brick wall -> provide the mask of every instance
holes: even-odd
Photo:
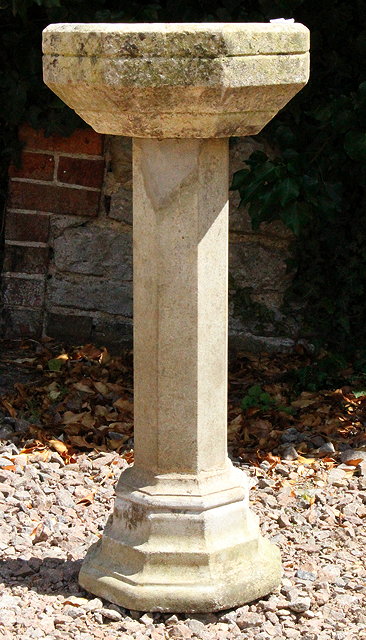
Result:
[[[101,136],[89,129],[78,130],[69,138],[47,137],[25,125],[19,133],[24,145],[21,168],[11,167],[9,174],[9,200],[6,218],[5,258],[2,279],[2,329],[5,336],[46,335],[74,342],[90,341],[116,348],[132,340],[132,188],[131,139],[122,137]],[[288,256],[289,232],[279,222],[266,225],[253,233],[247,213],[238,209],[238,193],[230,195],[230,312],[229,333],[233,344],[252,350],[285,348],[292,345],[298,325],[281,314],[281,305],[288,280],[285,260]],[[257,141],[246,138],[232,144],[230,153],[231,173],[243,167],[243,161],[254,149],[263,148]]]
[[[48,281],[53,278],[52,259],[52,240],[51,236],[52,218],[65,215],[71,219],[82,216],[86,220],[98,217],[105,169],[103,137],[89,129],[76,131],[70,138],[56,136],[46,137],[41,132],[24,125],[20,130],[20,138],[24,145],[20,168],[12,166],[9,171],[9,192],[5,228],[5,245],[2,283],[3,305],[3,329],[6,336],[19,334],[39,336],[47,330],[49,310],[47,300]]]

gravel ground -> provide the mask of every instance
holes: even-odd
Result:
[[[345,465],[326,469],[326,465],[299,464],[298,460],[285,460],[273,467],[265,460],[260,467],[244,465],[252,483],[251,496],[252,507],[260,517],[263,533],[281,547],[284,571],[281,587],[268,597],[237,609],[205,615],[164,615],[125,610],[90,595],[78,586],[77,577],[81,562],[90,544],[99,538],[113,504],[114,485],[127,462],[114,452],[81,454],[75,463],[66,465],[57,452],[36,452],[30,455],[20,454],[15,433],[12,438],[0,442],[0,507],[2,514],[0,544],[2,555],[0,566],[0,637],[8,639],[71,639],[76,640],[113,639],[160,640],[164,638],[214,640],[241,638],[323,640],[366,639],[366,569],[365,565],[366,521],[366,461],[355,467]],[[365,452],[351,453],[347,457],[366,456]]]

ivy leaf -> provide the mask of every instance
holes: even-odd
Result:
[[[266,188],[266,183],[270,177],[274,177],[276,174],[276,167],[272,163],[268,163],[263,165],[255,170],[253,177],[253,182],[244,188],[240,188],[240,194],[242,198],[243,203],[247,203],[252,200],[254,196],[264,188]]]
[[[356,161],[366,161],[366,132],[352,130],[348,132],[345,136],[344,141],[344,148],[346,152],[350,158]]]
[[[285,205],[291,201],[296,199],[299,195],[300,190],[297,181],[293,178],[287,177],[278,184],[278,190],[279,198],[281,206]]]
[[[236,190],[240,189],[243,185],[245,181],[245,177],[246,179],[250,173],[250,169],[243,169],[238,171],[233,174],[232,183],[230,187],[230,190]]]
[[[302,228],[307,221],[309,217],[310,212],[307,205],[304,203],[293,202],[291,203],[281,211],[281,218],[287,227],[297,236],[299,235]]]

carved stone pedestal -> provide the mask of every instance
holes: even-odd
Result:
[[[100,541],[90,549],[80,573],[80,584],[91,592],[127,608],[152,611],[201,612],[233,607],[267,594],[280,582],[281,567],[278,549],[260,536],[257,519],[248,507],[248,481],[244,473],[233,467],[226,453],[228,214],[228,136],[256,134],[308,80],[308,30],[300,24],[52,25],[44,31],[45,83],[99,132],[133,136],[134,244],[135,453],[135,465],[123,473],[118,484],[114,512]]]

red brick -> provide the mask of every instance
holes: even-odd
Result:
[[[10,245],[6,244],[5,249],[5,253],[3,267],[3,271],[6,272],[32,273],[39,274],[46,273],[49,260],[49,247],[31,247],[24,245]]]
[[[93,130],[89,128],[76,130],[71,136],[65,137],[54,135],[46,137],[43,130],[36,130],[25,124],[20,127],[19,132],[19,138],[25,145],[27,149],[65,152],[95,155],[102,155],[103,149],[103,136],[97,133]]]
[[[44,281],[42,280],[20,278],[16,278],[9,276],[3,276],[3,301],[6,306],[22,306],[36,308],[42,307],[44,299]]]
[[[36,213],[24,213],[12,211],[8,211],[6,215],[5,234],[5,240],[23,241],[42,242],[47,243],[49,234],[49,216]]]
[[[21,158],[22,166],[18,168],[12,164],[9,169],[9,176],[11,177],[26,178],[42,180],[52,180],[54,172],[54,160],[53,156],[39,153],[40,154],[24,151]]]
[[[12,180],[10,186],[10,208],[41,211],[59,214],[87,216],[96,216],[98,212],[99,199],[100,195],[98,191],[90,191],[83,189],[76,189],[50,184],[40,184],[27,182],[19,182]]]
[[[73,184],[90,187],[101,188],[103,180],[104,170],[104,159],[96,160],[98,159],[92,160],[61,156],[59,159],[59,163],[57,176],[57,180],[64,183]]]

